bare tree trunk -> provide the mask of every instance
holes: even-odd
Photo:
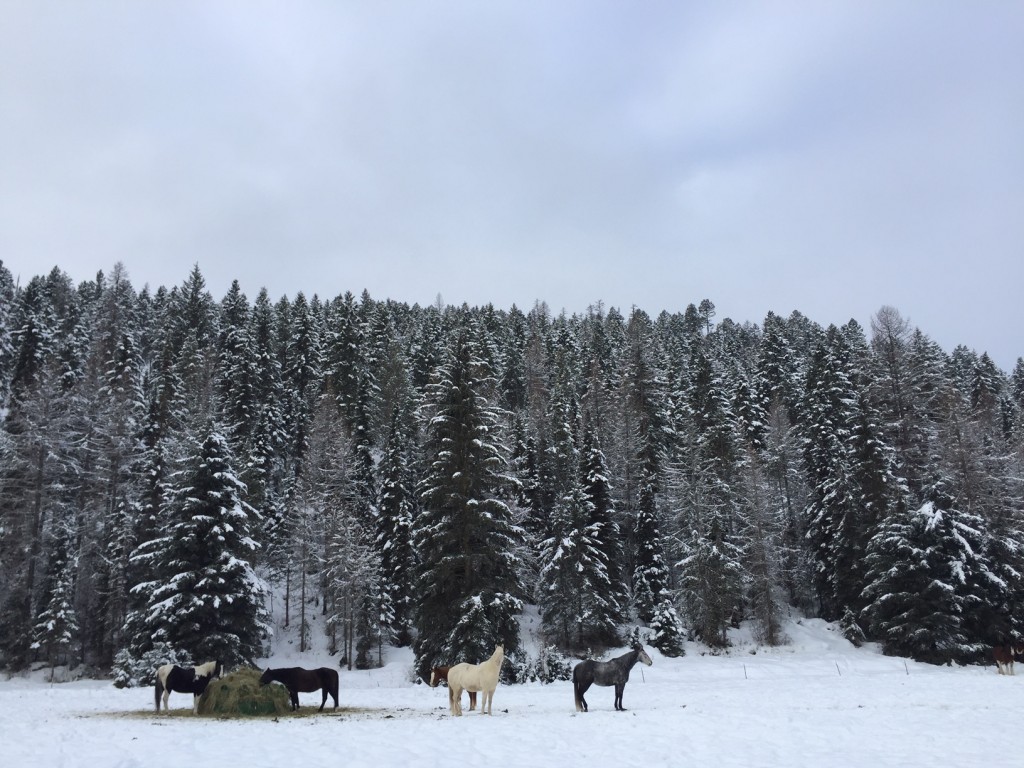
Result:
[[[306,643],[306,569],[305,557],[303,557],[301,580],[301,595],[300,618],[300,652],[307,650]]]
[[[285,569],[286,577],[285,581],[286,585],[284,604],[285,604],[285,610],[284,627],[288,628],[290,624],[290,612],[291,590],[291,575],[290,558],[286,560]]]

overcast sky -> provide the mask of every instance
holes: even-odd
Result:
[[[823,325],[856,319],[866,327],[879,307],[890,304],[949,351],[959,342],[988,353],[1008,372],[1024,351],[1024,3],[1013,0],[670,2],[571,0],[201,2],[0,0],[0,258],[21,283],[58,265],[78,282],[122,261],[135,287],[182,284],[196,262],[218,300],[236,277],[251,300],[265,286],[273,297],[351,292],[408,302],[531,307],[541,299],[555,311],[581,312],[594,303],[659,314],[710,298],[722,317],[761,324],[766,313],[800,312]]]

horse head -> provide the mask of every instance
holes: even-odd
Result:
[[[273,681],[271,674],[271,669],[267,668],[262,674],[259,680],[260,686],[265,685]]]
[[[653,662],[640,643],[638,642],[633,644],[633,650],[637,652],[637,660],[647,666],[652,666]]]

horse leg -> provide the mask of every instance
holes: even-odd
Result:
[[[574,680],[574,690],[576,702],[576,707],[577,711],[588,712],[588,705],[584,697],[584,695],[590,686],[590,684]]]
[[[622,700],[624,688],[624,683],[622,684],[615,684],[615,709],[618,711],[625,711],[625,709],[622,705]]]
[[[165,686],[162,696],[163,707],[166,715],[169,707],[169,697],[170,689]]]
[[[328,688],[325,686],[322,690],[322,703],[318,711],[323,711],[325,705],[328,698],[329,694]]]
[[[459,716],[462,714],[461,709],[461,689],[458,689],[452,685],[450,681],[449,683],[450,715]]]
[[[477,697],[477,693],[474,691],[469,691],[470,711],[474,710],[476,706]]]
[[[299,708],[298,692],[296,688],[296,690],[289,689],[289,691],[292,707],[293,712],[298,710]]]

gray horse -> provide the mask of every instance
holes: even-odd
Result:
[[[639,661],[648,666],[652,666],[652,660],[639,643],[635,643],[630,651],[607,662],[600,662],[592,660],[585,660],[576,665],[573,670],[573,681],[576,711],[587,712],[588,708],[584,695],[592,684],[615,687],[615,710],[626,711],[622,704],[623,690],[633,666]]]

